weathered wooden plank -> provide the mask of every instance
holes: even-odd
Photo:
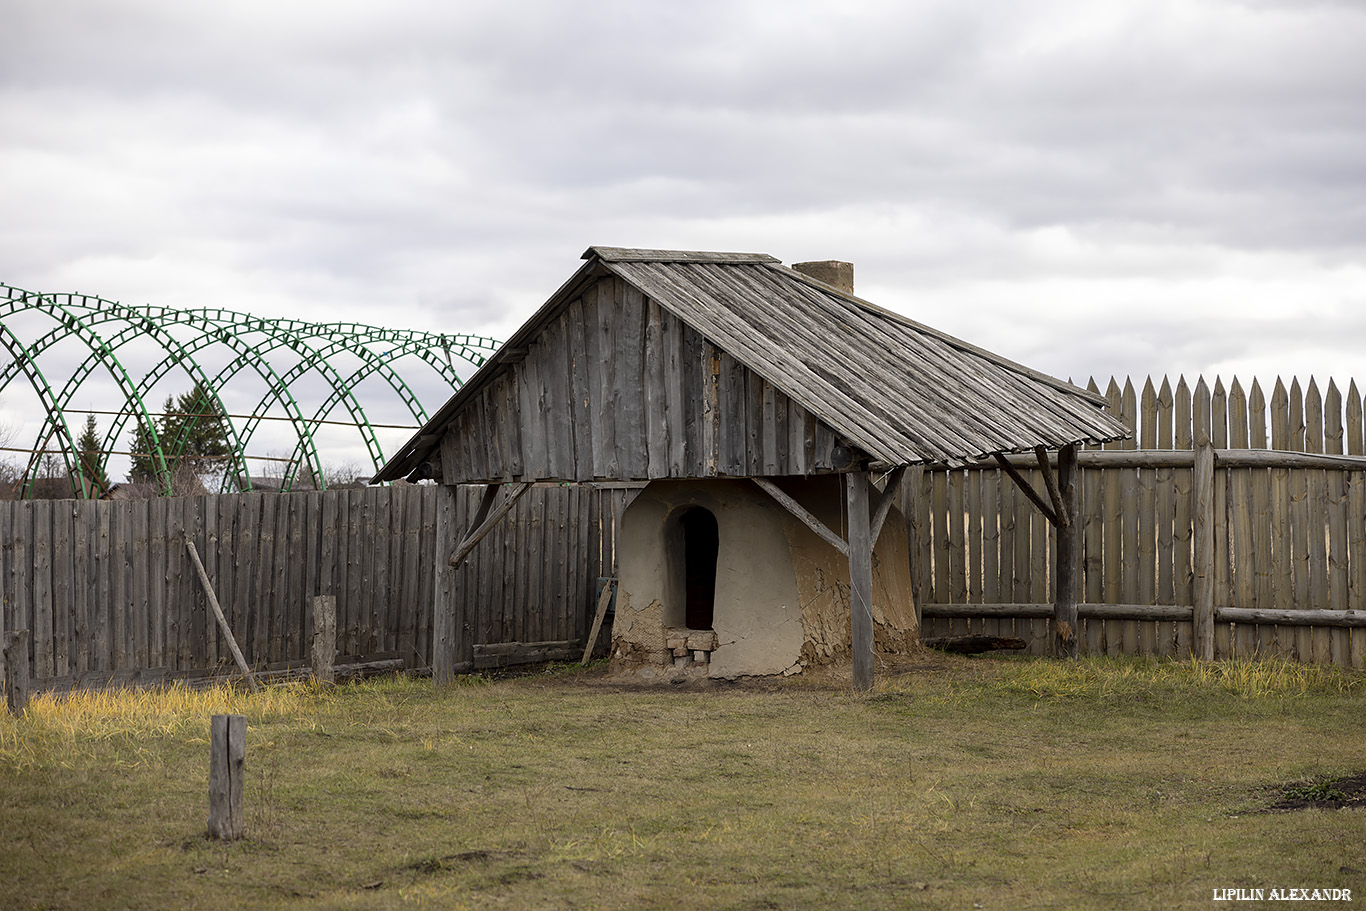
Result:
[[[1209,432],[1211,444],[1217,449],[1229,448],[1227,393],[1220,377],[1216,375],[1215,381],[1211,391],[1210,400],[1210,423]]]
[[[1174,416],[1174,449],[1179,450],[1193,450],[1193,419],[1192,394],[1184,376],[1180,376],[1174,394],[1173,412]]]
[[[1327,512],[1328,539],[1327,544],[1327,575],[1328,593],[1327,608],[1342,611],[1350,609],[1349,582],[1348,498],[1345,472],[1325,472],[1325,508]],[[1348,651],[1349,638],[1334,634],[1328,637],[1327,650],[1330,656],[1323,658],[1341,666],[1348,666],[1350,662]]]
[[[931,536],[933,551],[931,559],[932,577],[932,594],[929,601],[933,603],[953,601],[950,595],[950,542],[948,496],[948,480],[946,472],[933,472],[931,478],[931,489],[930,502],[932,529]]]
[[[1363,433],[1363,402],[1354,379],[1349,382],[1346,403],[1346,424],[1344,433],[1347,453],[1351,455],[1366,455],[1366,438]]]
[[[614,356],[617,364],[617,383],[620,390],[616,444],[622,461],[620,479],[648,479],[647,435],[645,424],[646,408],[644,374],[645,321],[646,299],[640,291],[630,284],[621,283],[618,298],[620,334]]]
[[[946,490],[948,517],[948,537],[946,543],[948,555],[948,600],[954,602],[967,601],[966,545],[965,518],[967,508],[966,501],[966,479],[964,471],[956,470],[947,473]]]
[[[663,317],[663,344],[668,448],[667,465],[669,474],[676,477],[684,474],[687,463],[687,442],[691,434],[685,397],[684,364],[686,353],[684,324],[670,313],[664,312]]]
[[[434,569],[432,624],[431,663],[434,685],[445,685],[453,682],[457,653],[457,613],[459,609],[459,596],[456,578],[462,567],[453,567],[448,560],[438,557],[456,544],[455,538],[459,531],[457,511],[458,488],[437,484],[434,489],[435,511],[433,536],[437,558],[431,562]]]
[[[1310,453],[1322,453],[1326,452],[1324,435],[1325,425],[1323,400],[1316,380],[1311,376],[1307,387],[1304,391],[1304,451]]]
[[[1194,656],[1203,660],[1214,660],[1214,627],[1213,614],[1215,583],[1215,490],[1214,463],[1211,430],[1211,406],[1208,388],[1202,377],[1197,384],[1193,402],[1193,431],[1196,459],[1193,477],[1192,493],[1194,602]]]
[[[1289,391],[1289,438],[1286,448],[1298,452],[1307,452],[1307,427],[1305,417],[1305,405],[1303,392],[1297,378],[1293,378]]]
[[[595,384],[590,380],[601,365],[589,355],[588,346],[593,334],[587,327],[587,320],[591,318],[586,309],[584,300],[581,295],[570,303],[565,315],[567,352],[574,433],[574,478],[580,481],[591,480],[594,476],[595,448],[593,426],[596,414],[592,401]]]
[[[646,446],[646,473],[651,479],[668,476],[668,448],[670,416],[668,408],[667,375],[667,357],[664,334],[664,313],[657,302],[647,298],[645,302],[644,351],[642,365],[642,389],[645,423],[643,428]]]
[[[135,663],[130,647],[132,630],[135,620],[131,615],[132,592],[130,563],[132,538],[131,512],[120,504],[116,504],[111,513],[111,527],[110,531],[111,557],[110,569],[111,577],[111,669],[123,669],[132,667]],[[35,520],[40,517],[35,513]]]
[[[1313,574],[1311,563],[1312,559],[1309,496],[1309,470],[1292,470],[1289,481],[1290,497],[1289,515],[1292,564],[1292,606],[1299,609],[1309,609],[1315,607],[1312,603],[1313,590],[1311,582]],[[1303,635],[1297,634],[1293,636],[1295,656],[1303,660],[1310,660],[1312,637],[1305,629]],[[1292,421],[1294,417],[1294,401],[1292,397]]]
[[[151,667],[154,663],[149,660],[150,626],[154,619],[150,611],[150,584],[149,521],[150,499],[130,502],[132,525],[131,532],[133,537],[130,555],[130,610],[132,621],[132,636],[130,642],[130,653],[133,657],[132,665],[136,667]]]
[[[52,654],[55,605],[53,599],[53,574],[52,555],[53,505],[62,501],[36,500],[32,503],[31,550],[33,593],[30,618],[24,625],[30,632],[27,648],[31,658],[30,673],[37,677],[52,676]]]
[[[1268,444],[1267,402],[1260,384],[1255,377],[1251,385],[1248,400],[1248,424],[1249,434],[1248,447],[1254,449],[1266,449]]]
[[[1349,578],[1348,608],[1356,610],[1366,608],[1366,472],[1346,472],[1348,514]],[[1354,648],[1357,641],[1353,638]]]
[[[975,471],[979,479],[978,499],[981,505],[982,514],[978,529],[973,535],[980,535],[980,561],[974,561],[974,568],[981,576],[979,591],[980,597],[974,600],[986,603],[992,603],[1000,600],[1000,556],[1001,540],[1000,517],[1001,513],[1000,494],[1000,471]],[[993,631],[1004,636],[998,625]]]
[[[1157,472],[1152,469],[1142,469],[1137,472],[1138,491],[1136,532],[1137,538],[1137,558],[1136,603],[1157,603],[1156,589],[1158,572],[1157,533],[1159,522],[1157,498]],[[1154,655],[1159,653],[1157,625],[1150,623],[1138,624],[1138,646],[1142,654]]]

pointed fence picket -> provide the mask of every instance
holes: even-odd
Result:
[[[1273,655],[1361,668],[1366,654],[1366,613],[1366,577],[1366,405],[1354,380],[1345,391],[1333,380],[1321,387],[1315,378],[1249,382],[1162,377],[1087,384],[1133,432],[1130,439],[1084,448],[1078,489],[1081,548],[1081,651],[1092,654],[1182,655],[1200,651],[1198,604],[1209,602],[1211,649],[1219,656]],[[1024,637],[1032,654],[1044,654],[1048,642],[1044,607],[1051,597],[1052,537],[1045,521],[992,462],[964,469],[922,468],[917,487],[906,487],[916,542],[918,593],[926,637],[984,631]],[[1031,455],[1012,458],[1038,490],[1044,487]],[[1200,445],[1212,447],[1212,473],[1202,480],[1195,475]],[[971,618],[965,604],[998,605],[989,618]],[[1207,522],[1210,543],[1202,556],[1199,540]],[[949,497],[950,490],[971,491],[966,498]],[[1208,489],[1208,505],[1195,499]],[[1015,616],[999,605],[1019,606]]]

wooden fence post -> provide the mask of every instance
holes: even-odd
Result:
[[[1054,631],[1053,644],[1058,657],[1077,658],[1079,625],[1077,601],[1078,597],[1078,540],[1079,536],[1076,501],[1077,445],[1071,444],[1060,448],[1058,453],[1057,490],[1059,504],[1056,527],[1057,544],[1056,559],[1056,584],[1053,626]]]
[[[319,595],[312,599],[314,626],[311,652],[313,677],[317,682],[335,683],[334,661],[336,654],[336,597],[332,595]]]
[[[1195,391],[1193,423],[1194,462],[1192,488],[1193,556],[1193,598],[1194,602],[1192,651],[1196,658],[1209,661],[1214,659],[1214,610],[1215,558],[1214,449],[1211,431],[1212,413],[1210,393],[1202,377]]]
[[[452,682],[454,674],[456,622],[458,607],[455,601],[456,591],[455,581],[458,567],[451,565],[448,557],[456,530],[456,488],[438,483],[435,534],[434,599],[432,617],[432,668],[434,684],[441,685]]]
[[[210,836],[224,840],[233,840],[241,837],[244,829],[243,802],[245,755],[245,715],[220,715],[211,717],[211,744],[209,789],[210,805],[208,824]]]
[[[874,686],[874,634],[872,614],[872,546],[869,507],[869,479],[867,471],[861,468],[845,474],[848,523],[848,558],[850,575],[851,621],[853,680],[855,691],[869,692]]]
[[[4,668],[4,679],[7,695],[7,704],[10,712],[17,717],[24,715],[29,697],[30,679],[29,642],[31,632],[27,629],[9,631],[6,635],[3,646]]]

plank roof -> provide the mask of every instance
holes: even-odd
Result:
[[[405,477],[431,456],[450,420],[503,363],[511,363],[587,282],[608,273],[618,276],[800,404],[873,459],[889,465],[941,462],[960,464],[995,453],[1103,442],[1127,436],[1127,428],[1104,411],[1105,398],[1034,370],[861,299],[790,268],[766,254],[650,250],[596,246],[583,253],[586,262],[375,477],[379,481]]]

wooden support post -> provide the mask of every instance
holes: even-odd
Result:
[[[848,525],[848,550],[850,581],[853,680],[855,691],[869,692],[874,686],[874,631],[872,613],[872,546],[869,507],[869,477],[867,471],[860,469],[846,473],[845,478]]]
[[[1195,657],[1209,661],[1214,660],[1214,581],[1215,577],[1214,528],[1214,449],[1207,439],[1204,443],[1196,445],[1192,490],[1194,602],[1192,649]]]
[[[336,654],[336,597],[332,595],[319,595],[312,599],[314,630],[311,652],[313,677],[318,683],[335,683],[334,661]]]
[[[29,647],[30,633],[28,629],[10,631],[6,633],[3,645],[4,671],[4,683],[6,688],[8,710],[17,717],[24,715],[29,697],[31,671],[29,657]]]
[[[1077,658],[1079,632],[1078,609],[1078,572],[1079,542],[1076,499],[1077,446],[1073,444],[1060,448],[1058,455],[1057,484],[1050,483],[1049,487],[1057,505],[1057,517],[1056,530],[1057,542],[1055,576],[1056,584],[1053,624],[1053,648],[1058,657]]]
[[[210,836],[224,840],[233,840],[241,837],[244,829],[243,799],[245,756],[245,716],[219,714],[211,717],[209,797],[210,803],[208,826]]]
[[[438,558],[435,562],[435,569],[431,659],[434,685],[450,684],[454,678],[456,622],[458,614],[455,583],[458,569],[449,562]],[[455,532],[457,488],[438,484],[435,532],[435,553],[445,555]]]
[[[257,693],[259,688],[252,671],[239,647],[218,601],[203,564],[193,542],[186,538],[185,545],[197,570],[199,578],[207,596],[208,601],[227,640],[231,653],[244,676],[252,693]]]

